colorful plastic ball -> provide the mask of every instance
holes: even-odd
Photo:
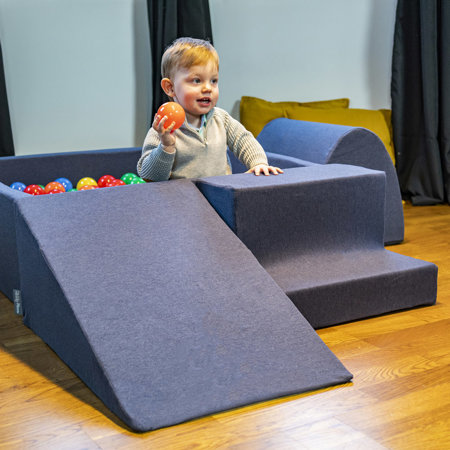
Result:
[[[98,179],[98,186],[101,188],[107,187],[107,183],[116,179],[111,175],[104,175]]]
[[[85,177],[81,179],[80,179],[77,184],[77,190],[81,190],[81,187],[86,186],[84,185],[98,186],[96,180],[90,177]]]
[[[90,190],[94,189],[98,189],[99,187],[96,185],[84,184],[86,185],[82,185],[78,190],[79,191]]]
[[[17,190],[23,192],[25,190],[26,186],[24,183],[20,182],[13,182],[10,186],[12,189]]]
[[[63,185],[65,189],[66,192],[70,191],[73,187],[73,186],[70,180],[66,178],[62,177],[55,180],[55,182],[57,182]]]
[[[50,195],[53,194],[58,194],[66,192],[60,189],[56,188],[57,189],[53,189],[47,192],[46,193]]]
[[[124,173],[126,174],[122,175],[120,179],[126,183],[126,184],[130,184],[132,180],[138,177],[136,174],[132,173]]]
[[[172,102],[167,102],[160,106],[157,113],[162,119],[165,116],[169,117],[164,124],[164,128],[168,128],[174,121],[175,123],[173,130],[175,130],[181,127],[185,120],[185,112],[183,108],[178,103]]]
[[[65,192],[65,188],[64,187],[61,183],[55,181],[48,183],[45,187],[45,193],[47,194],[54,190],[58,189],[59,190],[62,192]]]
[[[68,191],[66,192],[77,192],[77,189],[75,188],[73,188]]]
[[[41,186],[35,184],[29,185],[24,189],[24,191],[25,193],[33,195],[44,195],[45,193],[44,188],[43,190]]]
[[[139,177],[136,177],[132,180],[131,180],[129,184],[144,184],[146,183],[143,179]]]
[[[118,186],[126,185],[126,184],[123,180],[119,179],[117,179],[110,181],[107,185],[107,187],[111,187]]]

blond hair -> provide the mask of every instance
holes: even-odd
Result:
[[[219,69],[219,57],[217,52],[210,42],[200,39],[186,37],[182,37],[175,40],[165,51],[162,57],[161,64],[161,72],[162,78],[171,78],[178,69],[182,68],[186,69],[194,65],[204,65],[212,61]]]

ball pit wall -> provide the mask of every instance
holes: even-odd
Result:
[[[8,187],[15,181],[20,181],[27,185],[32,184],[45,184],[58,178],[65,177],[75,183],[80,179],[87,176],[97,179],[106,174],[110,174],[119,178],[124,172],[135,172],[137,162],[141,154],[141,148],[124,148],[115,149],[69,152],[50,154],[18,156],[0,158],[0,250],[1,254],[0,263],[0,290],[12,301],[14,289],[20,289],[15,222],[16,202],[32,196]],[[38,197],[32,200],[38,201]]]

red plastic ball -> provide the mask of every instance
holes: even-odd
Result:
[[[185,119],[185,112],[183,108],[178,103],[172,102],[167,102],[160,106],[157,113],[162,119],[165,116],[169,117],[164,124],[164,128],[168,128],[174,121],[175,123],[173,130],[178,129],[184,123]]]
[[[126,185],[126,184],[123,180],[119,179],[115,179],[107,183],[107,187],[111,187],[118,186]]]
[[[41,195],[45,194],[44,188],[43,190],[41,186],[34,184],[30,185],[28,185],[24,190],[25,193],[33,195]]]
[[[59,189],[60,188],[57,188],[53,189],[48,192],[45,192],[50,195],[51,194],[59,194],[64,192],[66,192]]]
[[[45,187],[45,193],[47,194],[56,189],[60,190],[61,192],[65,192],[65,188],[61,183],[55,181],[48,183]]]
[[[105,175],[98,179],[98,186],[101,188],[107,187],[107,183],[112,181],[116,178],[111,175]]]

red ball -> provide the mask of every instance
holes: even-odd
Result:
[[[123,180],[119,179],[114,179],[107,183],[106,187],[110,187],[126,185],[126,184]]]
[[[105,175],[98,179],[98,186],[101,188],[107,187],[108,182],[115,180],[115,179],[116,178],[111,175]]]
[[[45,187],[45,193],[47,194],[56,189],[60,190],[61,192],[65,192],[65,188],[61,183],[55,181],[48,183]]]
[[[41,195],[45,194],[44,188],[43,190],[41,186],[34,184],[30,185],[28,185],[24,190],[25,193],[33,195]]]
[[[49,194],[57,194],[65,192],[66,191],[63,191],[57,188],[51,190],[45,193]]]
[[[173,130],[178,129],[184,123],[185,119],[185,112],[183,108],[178,103],[172,102],[167,102],[162,105],[158,110],[157,114],[162,118],[165,116],[169,117],[164,124],[164,128],[168,128],[175,121],[175,125]]]

